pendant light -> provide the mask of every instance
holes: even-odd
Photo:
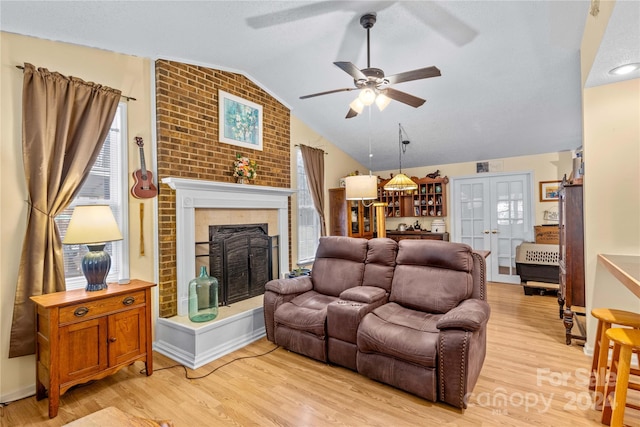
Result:
[[[402,162],[401,164],[402,155],[406,150],[406,146],[411,142],[408,140],[403,140],[402,135],[402,127],[399,122],[399,173],[393,176],[393,177],[388,183],[384,185],[384,191],[403,191],[416,190],[419,186],[406,175],[402,173]]]

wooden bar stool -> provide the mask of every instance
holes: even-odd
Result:
[[[629,388],[640,391],[640,384],[629,383],[630,366],[633,349],[640,349],[640,330],[628,328],[611,328],[606,331],[606,337],[614,343],[612,361],[607,382],[605,387],[604,404],[602,416],[602,423],[616,427],[622,426],[625,409],[627,406],[640,411],[640,406],[627,403],[627,392]]]
[[[589,389],[595,392],[594,400],[596,410],[601,410],[603,401],[604,390],[609,362],[608,361],[610,342],[605,332],[614,325],[626,326],[631,328],[640,329],[640,314],[622,310],[603,308],[595,308],[590,312],[598,321],[589,385]],[[634,368],[631,372],[635,375],[640,375],[640,370]]]

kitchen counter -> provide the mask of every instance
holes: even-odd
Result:
[[[607,269],[607,270],[640,299],[640,256],[630,255],[617,255],[599,254],[598,259]]]

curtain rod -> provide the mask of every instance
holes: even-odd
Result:
[[[295,147],[300,147],[301,144],[294,144]],[[329,153],[323,150],[325,155],[329,155]],[[316,147],[311,147],[314,148]]]
[[[121,97],[125,99],[127,101],[137,101],[137,99],[136,98],[121,94]],[[16,65],[16,69],[17,68],[21,70],[24,70],[24,66],[18,65]]]

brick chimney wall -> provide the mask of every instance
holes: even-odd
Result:
[[[157,173],[158,181],[167,176],[225,182],[233,182],[233,164],[237,152],[258,162],[257,178],[249,185],[257,185],[290,188],[290,110],[243,75],[167,60],[156,60],[156,79]],[[175,192],[166,185],[160,184],[158,200],[159,266],[159,317],[169,317],[177,314]],[[219,142],[218,135],[218,89],[261,105],[263,109],[263,150],[259,151]]]

